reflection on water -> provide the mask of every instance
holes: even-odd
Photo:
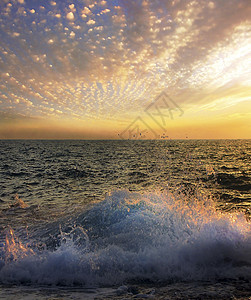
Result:
[[[250,156],[251,142],[247,140],[230,140],[202,141],[198,140],[170,141],[70,141],[1,141],[0,142],[1,153],[0,158],[0,207],[4,209],[14,205],[17,200],[13,200],[16,194],[27,204],[34,207],[33,218],[48,218],[47,210],[50,209],[50,219],[66,210],[71,211],[76,206],[81,206],[96,201],[103,200],[106,193],[119,189],[127,189],[138,192],[168,189],[174,190],[181,189],[195,189],[200,185],[213,194],[223,209],[243,209],[248,214],[250,210]],[[17,220],[19,213],[8,211],[8,218],[3,213],[4,225],[10,221],[13,226],[13,214]],[[22,221],[22,212],[20,217]],[[35,209],[39,206],[39,210]]]

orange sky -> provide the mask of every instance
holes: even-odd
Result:
[[[79,1],[46,1],[5,0],[0,3],[1,42],[0,53],[1,78],[0,89],[0,138],[101,139],[134,138],[251,138],[250,72],[251,68],[250,49],[251,36],[250,3],[245,0],[213,1],[151,0]]]

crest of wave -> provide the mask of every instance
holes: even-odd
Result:
[[[251,269],[251,244],[250,225],[242,214],[238,213],[233,214],[217,211],[213,202],[208,196],[200,192],[191,194],[163,192],[157,192],[141,194],[124,191],[116,191],[107,196],[105,200],[92,206],[71,220],[71,224],[63,225],[58,245],[54,250],[39,250],[35,248],[31,252],[28,243],[14,252],[16,259],[6,261],[2,250],[2,261],[0,265],[0,281],[3,282],[75,285],[107,285],[118,284],[128,281],[172,281],[215,280],[225,278],[239,279],[239,277],[250,279]],[[17,251],[23,252],[17,256]]]

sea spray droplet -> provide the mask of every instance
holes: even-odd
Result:
[[[89,246],[89,239],[88,235],[82,227],[74,225],[75,226],[69,226],[66,230],[66,227],[63,231],[61,224],[59,227],[60,233],[60,240],[59,245],[63,243],[72,242],[73,242],[75,246],[81,247],[82,251],[84,248],[87,252],[87,250]]]

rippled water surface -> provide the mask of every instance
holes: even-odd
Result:
[[[140,292],[139,284],[149,284],[142,289],[148,296],[162,298],[160,293],[145,290],[154,284],[165,284],[195,283],[199,281],[219,283],[237,281],[236,286],[242,286],[247,295],[247,283],[250,279],[251,267],[250,209],[251,205],[250,164],[251,140],[194,140],[128,141],[27,141],[1,140],[0,146],[0,282],[4,285],[5,297],[25,296],[25,292],[19,287],[29,285],[36,290],[36,286],[66,286],[67,298],[73,297],[72,287],[96,288],[95,295],[106,299],[104,287],[116,287],[116,297],[129,297]],[[36,293],[36,298],[48,297],[48,290]],[[19,288],[6,289],[6,285],[18,284]],[[86,290],[85,296],[92,297],[93,290]],[[104,289],[97,293],[98,288]],[[230,291],[228,295],[235,295]]]

